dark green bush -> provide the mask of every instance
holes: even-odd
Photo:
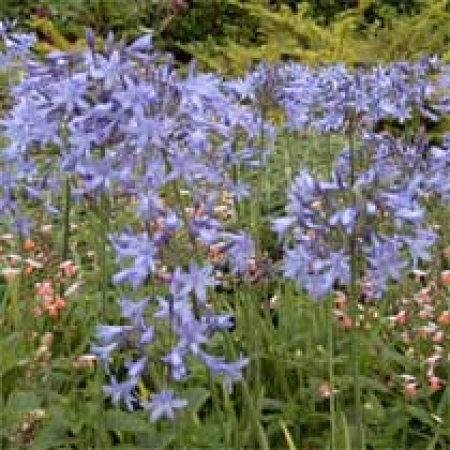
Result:
[[[128,2],[121,0],[25,0],[0,0],[0,17],[15,17],[23,24],[34,28],[41,40],[50,46],[60,47],[83,38],[85,26],[91,27],[102,37],[110,30],[127,39],[150,29],[158,46],[175,54],[178,60],[185,62],[194,57],[207,67],[225,72],[234,72],[245,69],[250,63],[261,60],[276,60],[282,58],[295,58],[312,64],[338,60],[354,63],[416,57],[434,52],[450,59],[448,25],[450,18],[450,0],[135,0]],[[40,19],[30,19],[33,14]]]

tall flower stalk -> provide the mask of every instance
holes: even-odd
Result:
[[[357,440],[356,444],[357,448],[364,448],[363,429],[364,431],[361,387],[360,378],[360,347],[359,343],[360,335],[358,328],[359,318],[359,302],[360,294],[358,272],[358,262],[359,258],[358,251],[358,237],[356,228],[350,232],[348,239],[350,267],[349,294],[352,324],[351,347],[351,356],[353,368],[354,399],[355,403],[355,411],[357,431]],[[348,128],[349,167],[350,171],[350,187],[352,194],[354,191],[354,187],[356,180],[357,168],[354,128],[354,121],[350,118],[350,124]],[[352,204],[356,204],[356,197],[351,199]]]

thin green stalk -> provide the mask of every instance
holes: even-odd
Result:
[[[234,182],[236,186],[239,182],[240,178],[240,174],[239,167],[235,165],[234,165],[232,170],[233,182]],[[238,222],[240,225],[242,222],[243,216],[242,207],[240,203],[236,201],[235,205]]]
[[[259,396],[261,389],[262,370],[261,367],[261,343],[262,337],[260,334],[258,329],[260,325],[259,321],[261,320],[258,312],[256,308],[257,303],[254,298],[251,297],[243,300],[247,310],[246,318],[247,317],[246,323],[251,324],[251,338],[253,353],[256,357],[254,361],[254,365],[255,369],[252,378],[252,387],[257,396]]]
[[[70,222],[71,200],[71,190],[70,181],[68,176],[66,176],[64,188],[64,208],[63,227],[63,231],[61,253],[61,258],[62,262],[66,261],[69,256],[69,250],[70,228]]]
[[[107,305],[107,294],[109,281],[108,276],[107,257],[109,222],[109,203],[104,189],[103,188],[100,198],[100,209],[99,213],[100,227],[100,260],[101,282],[101,300],[103,317],[105,318]],[[106,154],[106,148],[101,146],[100,153],[101,158],[104,159]]]
[[[270,450],[269,443],[265,432],[259,420],[257,412],[251,395],[248,386],[247,382],[244,378],[241,382],[242,390],[247,404],[251,419],[252,424],[256,432],[259,445],[260,450]]]
[[[362,406],[362,397],[360,379],[360,372],[359,355],[360,351],[359,344],[359,331],[357,327],[357,324],[359,313],[358,303],[359,291],[357,284],[357,270],[355,246],[354,238],[352,239],[350,247],[350,256],[351,260],[350,275],[351,279],[350,284],[350,291],[351,313],[352,322],[353,326],[351,332],[351,354],[353,370],[354,390],[355,404],[358,444],[362,448],[363,425]]]
[[[287,135],[285,139],[285,145],[283,146],[284,162],[285,181],[287,186],[289,185],[292,179],[292,173],[291,150],[292,152],[291,145],[291,139],[290,135]]]
[[[250,417],[250,422],[253,428],[257,438],[259,447],[258,448],[262,450],[270,450],[270,447],[267,436],[264,429],[259,420],[257,407],[255,406],[255,402],[250,392],[249,386],[246,377],[243,377],[239,384],[242,388],[244,399],[247,406]],[[230,351],[232,358],[236,359],[238,353],[236,350],[235,343],[228,334],[223,337],[225,337],[225,341]],[[259,358],[259,355],[256,356]],[[237,302],[239,301],[237,298]]]
[[[334,356],[333,327],[334,323],[333,318],[333,298],[330,298],[329,305],[328,320],[329,318],[328,335],[328,367],[330,387],[331,391],[330,400],[330,411],[331,445],[331,450],[334,450],[336,447],[336,434],[335,403],[334,388],[335,390],[334,371]]]
[[[9,323],[11,330],[16,331],[21,329],[21,325],[23,316],[23,312],[21,307],[20,296],[20,291],[21,279],[22,275],[18,275],[17,277],[9,281],[8,280],[7,289],[4,295],[5,304],[9,298],[9,310],[6,310],[5,318],[11,317],[11,321]],[[8,324],[8,321],[5,321],[5,324]]]
[[[109,221],[109,217],[108,204],[106,196],[104,192],[102,192],[100,200],[100,210],[99,214],[101,230],[100,231],[100,258],[101,280],[101,296],[103,318],[106,314],[108,281],[107,256],[108,237]]]
[[[213,412],[216,417],[216,421],[217,419],[220,423],[221,431],[222,436],[231,444],[230,439],[227,428],[227,421],[222,419],[223,413],[219,406],[222,402],[221,403],[221,398],[218,394],[218,390],[214,383],[213,377],[210,373],[208,376],[209,391],[210,391]]]
[[[359,332],[357,327],[357,323],[359,314],[359,298],[357,258],[358,258],[356,243],[357,237],[352,232],[349,242],[350,266],[350,290],[349,290],[351,310],[351,317],[353,325],[351,332],[351,354],[353,373],[354,392],[357,433],[357,448],[363,448],[363,421],[362,398],[360,378],[359,350]],[[352,187],[354,186],[356,177],[356,156],[355,137],[351,126],[348,135],[349,143],[350,182]]]
[[[258,180],[258,185],[255,194],[255,201],[251,201],[251,220],[255,237],[256,257],[261,256],[261,243],[263,239],[262,228],[262,215],[263,193],[266,186],[264,173],[261,171],[257,174]],[[265,139],[264,122],[266,113],[264,105],[261,105],[261,123],[259,141],[260,148],[263,148]],[[261,154],[260,160],[260,164],[263,164],[263,159]],[[266,189],[266,191],[270,191],[270,189]]]
[[[240,436],[239,429],[239,425],[235,408],[235,403],[231,398],[230,400],[230,395],[226,387],[222,386],[223,397],[224,401],[224,408],[227,419],[225,422],[227,429],[225,433],[225,438],[226,448],[241,448],[239,437]]]
[[[62,234],[61,251],[61,262],[64,262],[68,260],[69,256],[70,226],[71,198],[71,191],[70,180],[67,174],[64,185],[64,199],[63,197],[64,205],[63,228]],[[64,294],[63,293],[63,286],[61,283],[60,288],[60,295]]]

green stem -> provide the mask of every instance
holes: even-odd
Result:
[[[99,221],[100,219],[100,260],[101,282],[101,295],[102,313],[104,318],[106,317],[107,299],[107,294],[109,281],[108,278],[107,255],[109,224],[109,205],[104,188],[101,193],[100,202]],[[106,148],[101,146],[100,153],[101,158],[104,159],[106,154]]]
[[[357,260],[358,256],[357,247],[357,237],[354,231],[350,237],[349,245],[350,263],[350,298],[352,326],[351,335],[351,354],[353,370],[355,407],[357,431],[357,448],[363,448],[363,424],[362,397],[360,380],[359,347],[359,331],[357,327],[357,323],[359,314],[359,302],[358,273]],[[356,167],[355,154],[356,150],[355,145],[355,137],[351,126],[348,136],[349,140],[349,153],[350,177],[351,189],[354,186],[356,177]]]
[[[285,139],[285,145],[283,146],[284,154],[284,165],[285,179],[286,185],[287,187],[290,183],[292,179],[292,169],[291,164],[292,166],[291,157],[291,140],[290,135],[287,135]]]
[[[262,208],[264,187],[269,188],[265,184],[265,174],[260,170],[257,176],[258,184],[255,194],[255,201],[251,203],[252,226],[253,226],[255,237],[255,246],[256,256],[262,256],[261,245],[263,240],[262,225]],[[266,113],[265,105],[261,104],[261,123],[259,141],[260,149],[264,148],[265,135],[264,124]],[[267,195],[270,189],[266,189],[266,201],[269,202]],[[262,155],[260,157],[260,164],[264,163]],[[268,202],[267,206],[269,206]]]
[[[328,317],[329,321],[328,334],[328,366],[330,387],[331,391],[330,400],[330,417],[331,439],[331,450],[334,450],[336,447],[336,433],[335,410],[335,400],[334,391],[335,387],[334,374],[334,356],[333,327],[334,323],[333,318],[333,298],[330,298],[329,307]]]
[[[259,445],[258,448],[264,450],[270,450],[270,447],[267,435],[259,419],[259,410],[257,406],[259,398],[256,398],[256,395],[252,395],[250,391],[249,384],[247,380],[248,376],[243,376],[238,385],[243,388],[242,389],[244,400],[247,405],[249,414],[250,423],[255,433]],[[232,358],[236,360],[238,353],[236,347],[236,342],[228,335],[224,336],[226,344],[229,349]],[[254,390],[258,395],[260,391]],[[259,360],[260,356],[258,353],[257,357]]]
[[[64,206],[63,227],[63,231],[61,249],[61,262],[65,262],[69,257],[69,250],[70,228],[70,222],[71,200],[71,189],[69,177],[67,174],[65,181],[64,188]],[[61,284],[60,289],[60,295],[62,295],[63,286]]]
[[[65,188],[64,197],[65,195],[64,202],[65,202],[64,209],[64,219],[63,238],[61,256],[63,262],[67,260],[69,255],[69,248],[70,226],[70,222],[71,200],[71,188],[68,176],[65,181]]]
[[[236,186],[239,182],[240,178],[240,171],[238,166],[234,164],[232,171],[233,181]],[[242,207],[240,202],[234,202],[235,206],[237,215],[237,219],[240,226],[242,223],[243,215],[242,211]]]
[[[100,266],[101,270],[101,296],[103,318],[106,314],[107,299],[108,277],[107,260],[108,230],[109,226],[108,221],[108,204],[106,196],[104,192],[102,192],[100,200],[100,214],[99,214],[101,230]]]
[[[244,378],[241,383],[242,389],[245,399],[247,403],[253,426],[256,432],[259,445],[260,450],[270,450],[269,442],[268,441],[267,436],[259,420],[257,412],[251,395],[248,386],[247,382]]]

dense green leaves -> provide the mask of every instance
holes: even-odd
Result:
[[[127,38],[139,34],[143,29],[152,31],[159,46],[174,53],[180,61],[185,62],[195,56],[203,65],[226,73],[242,71],[255,61],[292,58],[313,63],[341,60],[356,63],[412,57],[433,53],[448,56],[450,8],[448,0],[366,0],[362,1],[314,0],[180,0],[176,2],[168,0],[138,0],[125,5],[119,0],[68,0],[42,0],[38,3],[26,1],[19,3],[9,0],[0,3],[0,17],[17,17],[22,24],[36,30],[45,51],[55,47],[66,47],[83,37],[85,26],[90,26],[101,35],[111,30]]]

